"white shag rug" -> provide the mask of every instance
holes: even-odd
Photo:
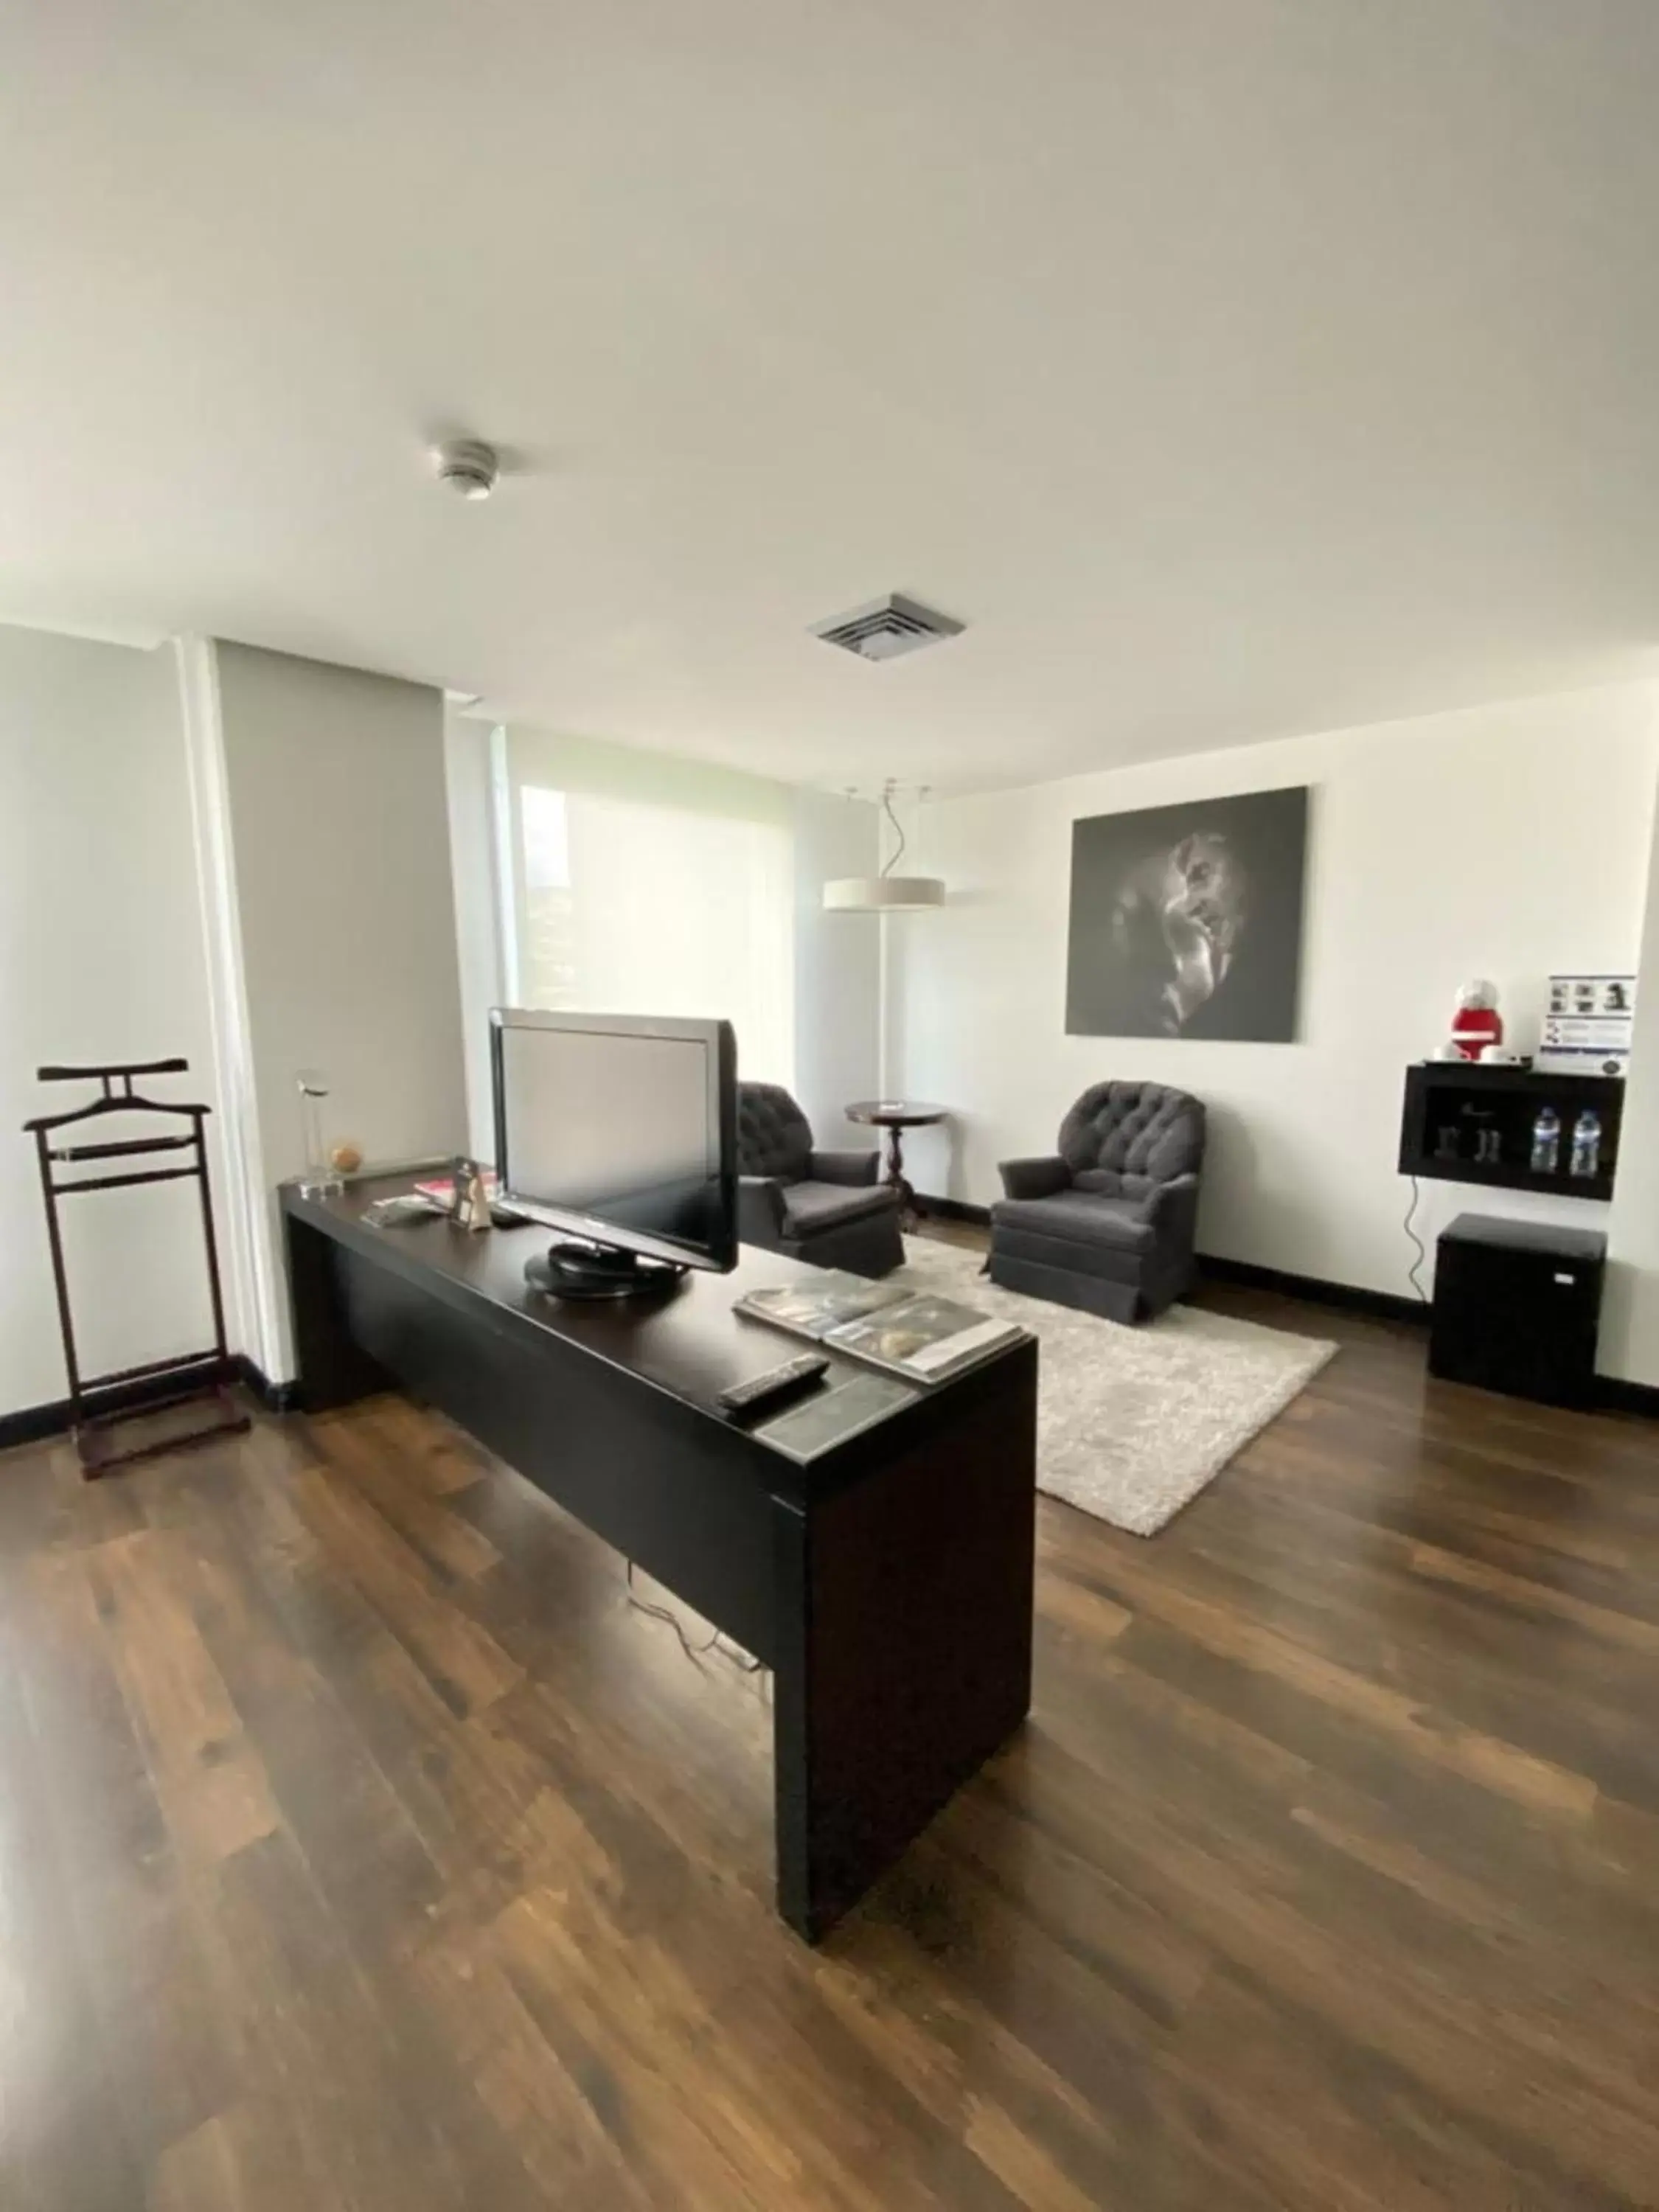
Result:
[[[1001,1288],[980,1273],[980,1254],[929,1239],[906,1237],[906,1267],[888,1279],[954,1297],[995,1316],[1018,1322],[1039,1338],[1038,1487],[1132,1534],[1152,1535],[1214,1478],[1234,1455],[1292,1401],[1336,1352],[1337,1345],[1183,1305],[1134,1328]]]

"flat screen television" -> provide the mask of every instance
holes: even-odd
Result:
[[[495,1147],[501,1202],[566,1235],[526,1269],[535,1287],[565,1296],[617,1296],[659,1287],[691,1267],[728,1272],[737,1261],[736,1046],[733,1030],[725,1022],[495,1008],[490,1014]]]

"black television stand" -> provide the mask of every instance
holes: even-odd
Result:
[[[526,1263],[525,1276],[531,1287],[543,1294],[564,1298],[621,1298],[657,1294],[678,1284],[689,1271],[684,1264],[652,1259],[623,1249],[598,1243],[559,1240]]]

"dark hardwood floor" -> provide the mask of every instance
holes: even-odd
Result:
[[[1044,1502],[1033,1719],[818,1954],[772,1917],[768,1682],[629,1606],[620,1560],[439,1420],[389,1398],[311,1424],[261,1419],[251,1435],[86,1486],[62,1444],[0,1457],[0,2203],[12,2212],[239,2212],[239,2208],[889,2212],[1604,2212],[1659,2201],[1659,1429],[1634,1419],[1565,1416],[1429,1382],[1412,1332],[1233,1290],[1213,1304],[1341,1339],[1341,1357],[1166,1533],[1146,1543]]]

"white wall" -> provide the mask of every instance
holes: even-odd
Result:
[[[1410,1252],[1401,1227],[1409,1190],[1395,1172],[1403,1069],[1442,1038],[1459,981],[1480,974],[1498,981],[1510,1041],[1527,1050],[1536,1043],[1545,977],[1553,969],[1634,967],[1640,945],[1659,747],[1655,692],[1630,687],[1328,733],[948,802],[934,809],[930,860],[951,886],[947,908],[900,923],[903,1091],[951,1106],[952,1129],[908,1146],[917,1187],[985,1204],[1000,1194],[999,1158],[1051,1149],[1060,1113],[1089,1082],[1113,1075],[1144,1077],[1190,1088],[1210,1105],[1212,1133],[1199,1235],[1204,1251],[1338,1282],[1404,1293]],[[1304,782],[1313,787],[1300,1041],[1291,1046],[1066,1036],[1064,1008],[1071,823],[1075,817]],[[1607,1207],[1428,1183],[1418,1222],[1426,1241],[1457,1210],[1532,1212],[1606,1226]],[[1640,1127],[1626,1124],[1620,1212],[1642,1176]],[[1650,1029],[1659,1016],[1659,948],[1639,1004]],[[1647,1119],[1659,1134],[1659,1097]]]
[[[1599,1359],[1601,1372],[1659,1388],[1659,819],[1656,816],[1640,955],[1638,990],[1613,1205],[1611,1210],[1609,1258]]]
[[[213,1101],[215,1091],[185,761],[171,654],[0,628],[0,1129],[9,1168],[0,1178],[0,1413],[59,1399],[66,1389],[32,1144],[19,1129],[26,1117],[77,1107],[96,1093],[91,1087],[36,1085],[38,1064],[186,1055],[188,1077],[155,1079],[156,1096]],[[89,1374],[205,1348],[210,1330],[194,1187],[161,1185],[68,1200],[62,1207],[83,1370]],[[220,1200],[224,1184],[216,1142],[214,1164]],[[130,1123],[101,1134],[141,1133]]]
[[[356,1141],[368,1161],[394,1161],[457,1151],[467,1141],[467,1104],[447,793],[442,695],[428,686],[233,644],[216,646],[218,707],[261,1173],[274,1235],[274,1186],[303,1164],[296,1074],[302,1066],[319,1068],[330,1083],[327,1134]],[[273,1376],[289,1372],[286,1309],[277,1299],[275,1337],[254,1354]]]
[[[845,1121],[845,1104],[873,1096],[878,1086],[878,927],[874,915],[823,912],[821,892],[825,879],[872,873],[877,865],[876,809],[869,803],[803,789],[794,794],[793,822],[796,843],[796,1090],[821,1147],[872,1144],[874,1133]]]

